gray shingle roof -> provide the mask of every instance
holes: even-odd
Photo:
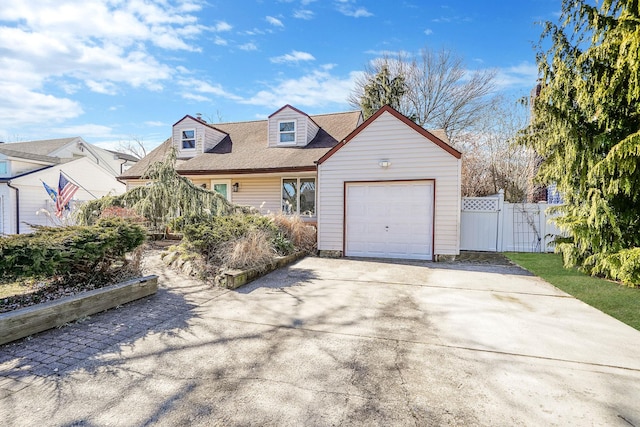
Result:
[[[0,146],[0,150],[5,149],[21,153],[38,155],[42,156],[46,156],[80,137],[72,137],[70,138],[64,138],[44,140],[10,143],[5,143]]]
[[[177,163],[176,168],[180,173],[237,173],[275,169],[314,168],[316,161],[357,127],[360,122],[361,114],[359,111],[309,116],[321,128],[315,138],[305,147],[268,147],[267,136],[267,120],[245,122],[213,124],[216,128],[229,135],[209,152],[198,155],[191,159]],[[124,173],[120,178],[139,178],[151,163],[163,159],[171,146],[171,139],[169,139]]]

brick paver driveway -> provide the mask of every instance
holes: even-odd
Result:
[[[204,425],[640,425],[640,359],[640,333],[572,298],[515,267],[488,265],[485,260],[459,264],[392,263],[373,260],[325,259],[309,257],[236,291],[213,289],[153,264],[153,273],[160,274],[161,289],[157,295],[0,348],[0,419],[5,426]]]

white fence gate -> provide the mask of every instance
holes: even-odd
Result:
[[[500,223],[500,213],[503,208],[503,199],[498,197],[492,198],[466,197],[462,199],[461,224],[461,239],[460,246],[461,250],[494,251],[498,251],[499,231],[501,230]]]
[[[472,197],[466,197],[462,199],[461,225],[461,250],[481,251],[547,252],[553,250],[551,242],[556,235],[563,234],[550,220],[551,216],[545,210],[550,206],[545,203],[532,203],[514,204],[505,202],[502,190],[498,195],[484,198]]]

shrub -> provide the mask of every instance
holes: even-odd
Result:
[[[220,248],[220,253],[222,260],[226,266],[233,268],[250,268],[265,264],[273,260],[275,254],[271,241],[269,233],[263,230],[254,229],[250,231],[245,235],[234,241],[228,242]]]
[[[297,248],[301,250],[311,250],[315,247],[317,239],[316,228],[303,221],[301,217],[296,215],[287,215],[279,214],[273,216],[273,221],[284,236],[287,239]]]
[[[640,285],[640,248],[632,248],[622,250],[614,254],[609,255],[603,258],[594,268],[594,273],[599,274],[603,274],[607,277],[617,280],[628,286],[636,287]]]
[[[119,218],[100,219],[95,226],[43,227],[37,227],[34,233],[26,235],[18,235],[0,238],[0,274],[5,278],[64,276],[81,274],[88,275],[106,272],[117,260],[126,265],[125,255],[142,244],[145,239],[145,231],[142,227]]]
[[[269,235],[277,233],[277,229],[273,223],[269,218],[257,215],[234,215],[230,216],[211,216],[196,223],[190,218],[178,219],[184,225],[182,229],[186,241],[197,251],[208,257],[215,257],[217,252],[224,243],[238,239],[246,235],[251,231],[256,230],[260,230],[265,231]]]

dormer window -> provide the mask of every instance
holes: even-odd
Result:
[[[195,134],[195,130],[183,130],[181,134],[181,145],[182,149],[186,150],[195,149],[196,147]]]
[[[296,120],[293,121],[282,121],[278,122],[279,138],[279,143],[284,144],[296,144]]]

